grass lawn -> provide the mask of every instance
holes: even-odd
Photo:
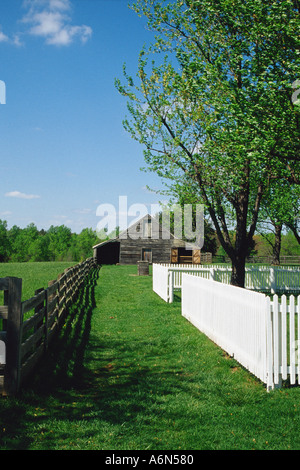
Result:
[[[38,372],[22,391],[18,399],[8,398],[0,399],[0,449],[63,450],[201,450],[300,449],[300,387],[285,388],[267,393],[264,386],[181,316],[181,306],[179,301],[167,304],[152,292],[152,276],[139,277],[135,266],[103,266],[98,277],[91,278],[70,315],[68,321]]]
[[[57,276],[67,268],[75,264],[74,262],[30,262],[26,263],[0,263],[0,278],[7,277],[18,277],[23,279],[22,286],[22,300],[26,300],[34,296],[35,290],[48,287],[48,282],[57,278]]]

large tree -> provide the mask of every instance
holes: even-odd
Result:
[[[272,246],[273,257],[272,264],[276,265],[280,265],[280,257],[282,232],[285,227],[292,229],[299,244],[299,234],[297,232],[297,224],[299,223],[300,209],[300,186],[296,185],[290,186],[289,182],[284,180],[275,180],[270,184],[267,192],[266,192],[262,201],[262,205],[258,221],[258,231],[268,242]]]
[[[139,0],[133,5],[138,14],[147,16],[149,28],[158,33],[153,44],[140,52],[137,79],[137,84],[124,66],[125,84],[116,81],[117,89],[129,99],[128,108],[132,119],[124,121],[125,128],[145,147],[144,155],[148,170],[156,172],[167,182],[170,192],[196,191],[200,202],[204,203],[214,225],[220,242],[232,262],[232,284],[244,286],[246,256],[252,243],[262,198],[273,179],[289,181],[291,185],[299,183],[299,109],[292,100],[293,88],[299,69],[299,2],[290,0],[253,0],[249,2],[238,0]],[[233,242],[229,232],[233,227],[236,233]]]

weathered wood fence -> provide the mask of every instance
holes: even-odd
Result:
[[[15,395],[23,382],[36,365],[47,349],[49,344],[54,336],[62,327],[71,306],[92,269],[96,268],[95,262],[92,257],[83,262],[65,270],[56,280],[50,281],[46,289],[40,289],[35,292],[35,296],[22,302],[22,278],[10,277],[0,279],[0,290],[4,290],[4,305],[0,307],[0,347],[0,383],[0,395]]]

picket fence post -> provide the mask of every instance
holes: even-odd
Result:
[[[215,280],[215,269],[214,268],[210,268],[210,278],[211,280]]]
[[[174,273],[171,269],[169,272],[169,270],[167,271],[168,281],[169,290],[168,301],[170,303],[172,303],[174,299]]]
[[[271,294],[275,294],[276,290],[276,272],[274,267],[270,267],[270,288]]]
[[[267,391],[274,389],[274,378],[279,371],[279,366],[276,362],[276,350],[273,349],[274,338],[271,306],[270,298],[266,298],[266,381]],[[274,357],[275,359],[275,367],[274,364]]]

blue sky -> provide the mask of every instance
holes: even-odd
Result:
[[[140,167],[144,166],[143,149],[123,128],[122,121],[127,114],[126,101],[117,91],[114,84],[115,78],[122,78],[122,68],[125,61],[132,76],[136,73],[138,54],[144,43],[153,39],[152,33],[147,30],[145,20],[138,17],[128,6],[129,0],[0,0],[0,51],[1,55],[0,78],[6,85],[6,103],[0,105],[0,123],[1,127],[0,150],[1,167],[0,200],[0,219],[7,221],[9,228],[14,225],[24,227],[33,222],[40,229],[47,229],[52,225],[66,225],[77,233],[87,226],[96,229],[99,218],[96,214],[98,205],[111,204],[118,210],[120,196],[127,196],[128,209],[134,204],[146,205],[149,213],[152,205],[162,198],[146,190],[146,184],[155,189],[162,186],[159,178],[152,174],[140,171]]]

